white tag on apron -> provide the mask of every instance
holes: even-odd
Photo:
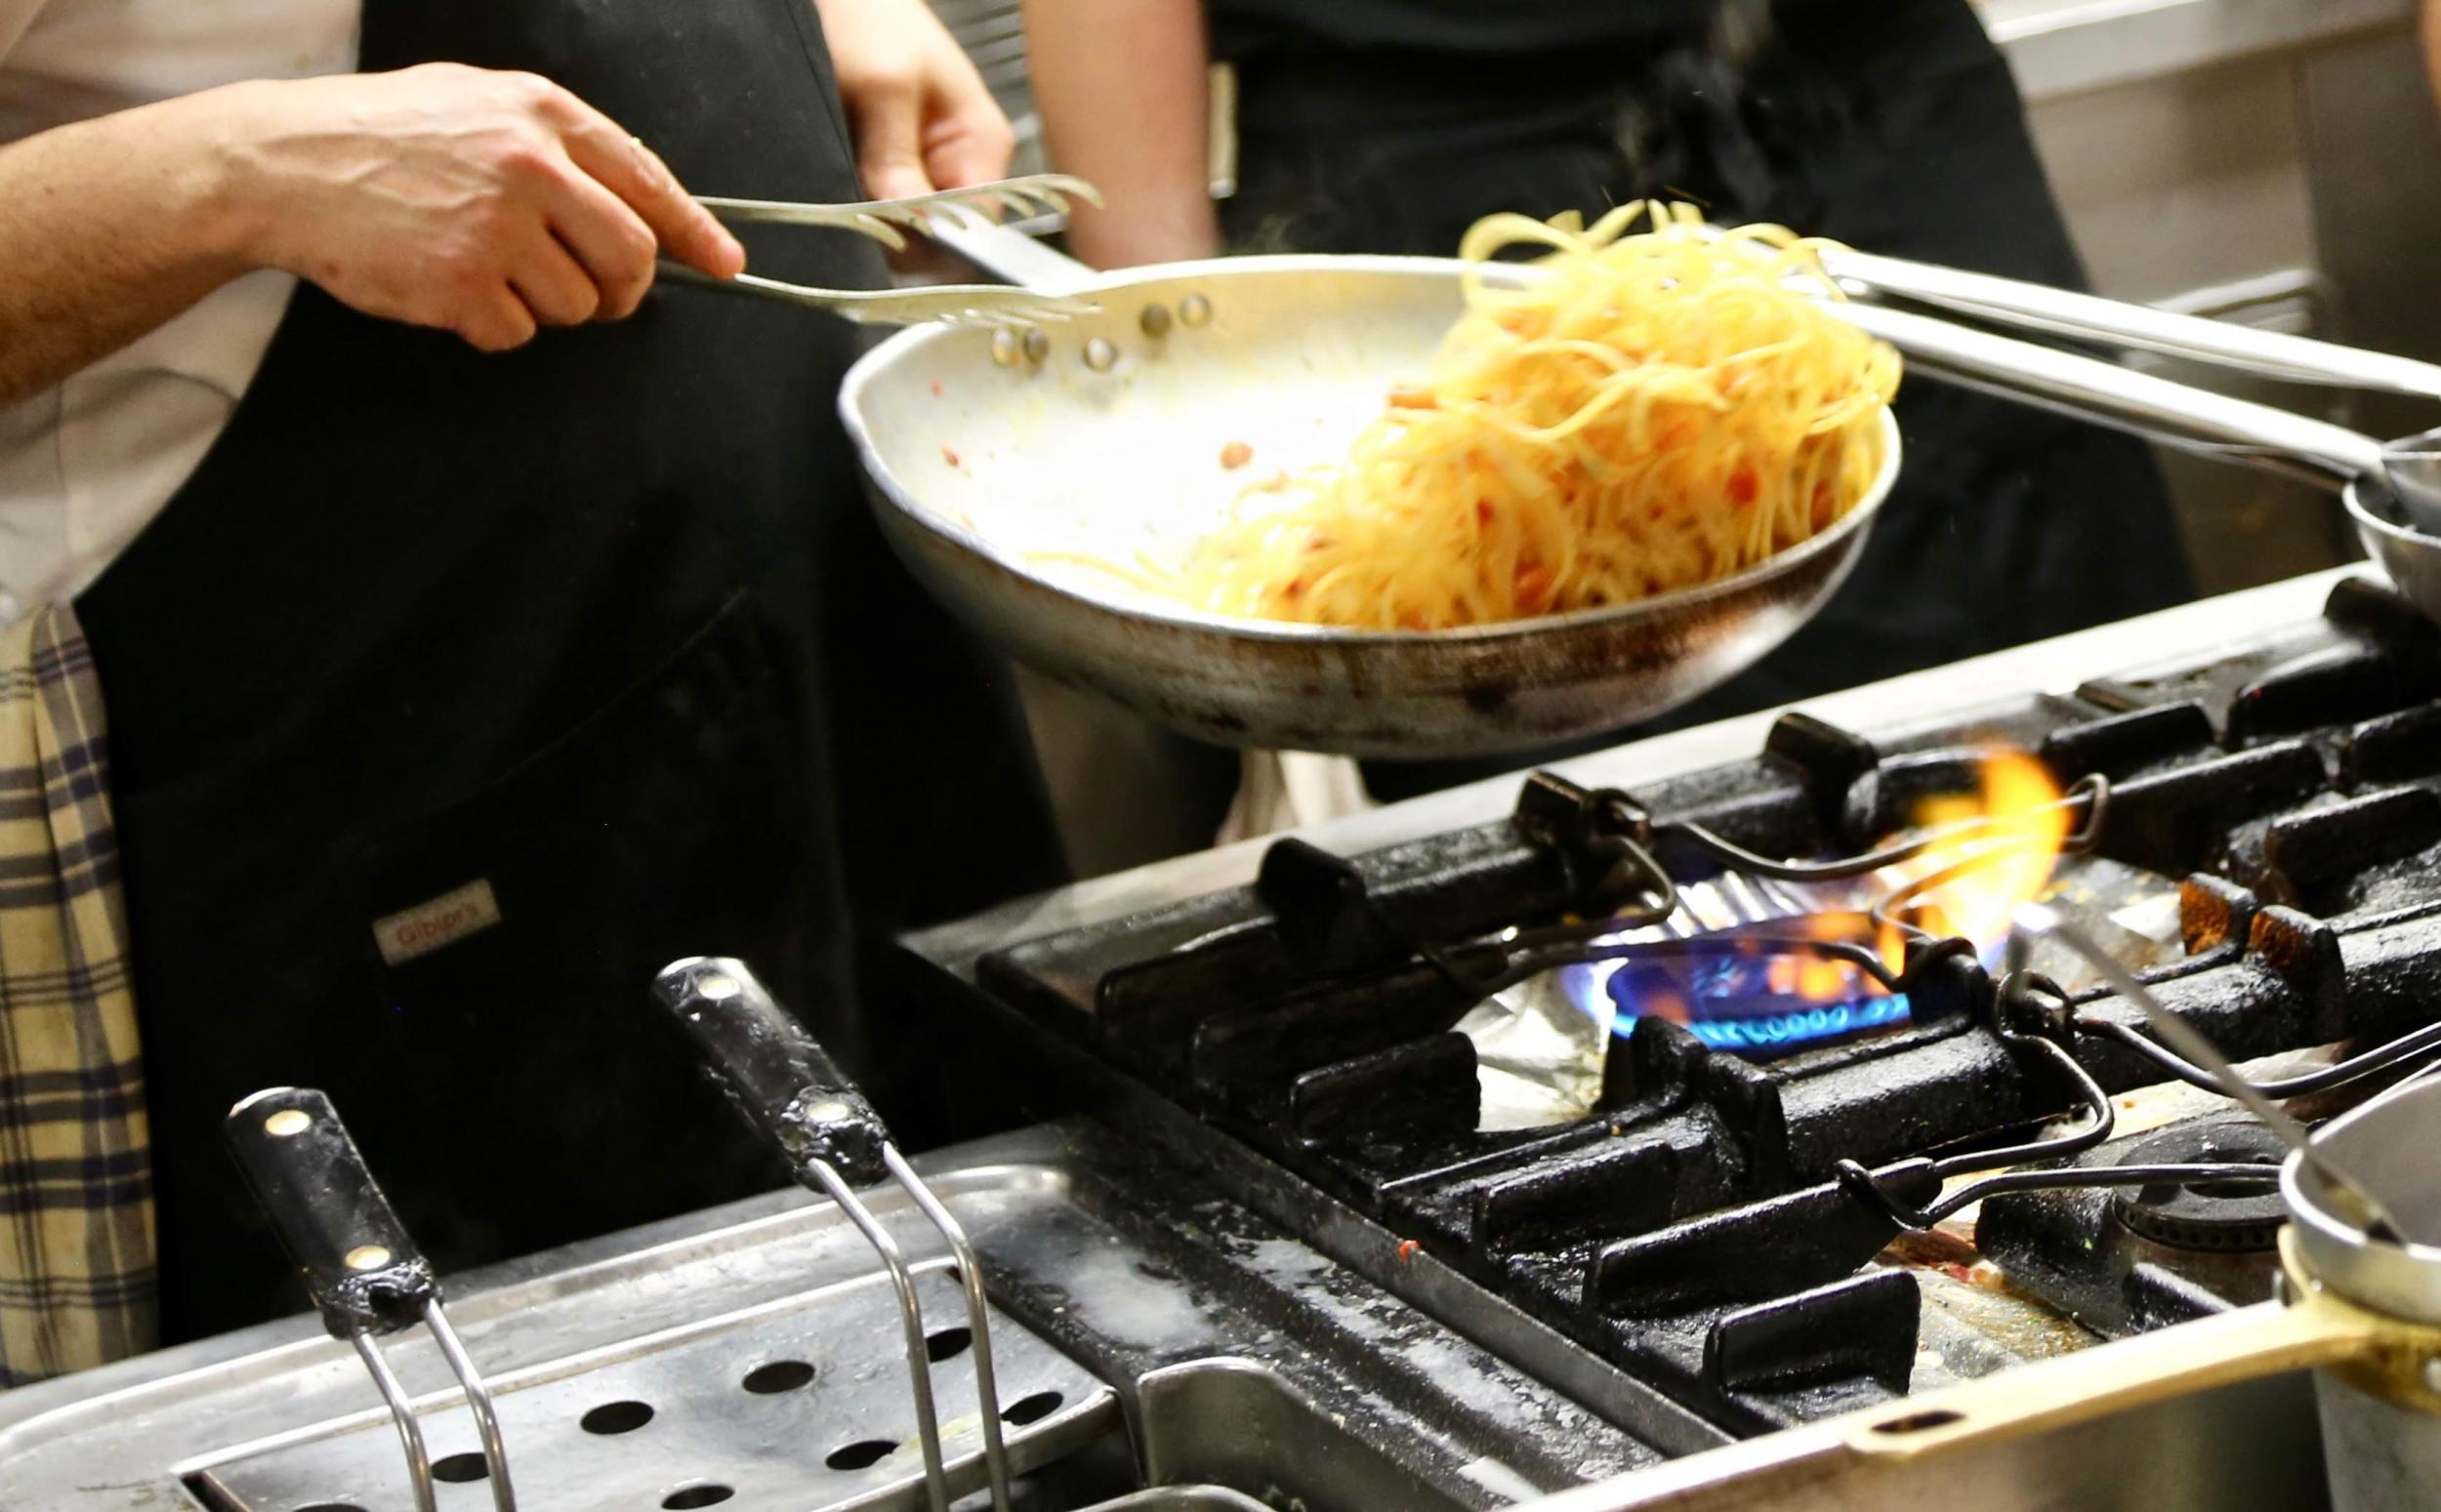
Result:
[[[479,879],[429,902],[376,920],[372,927],[384,961],[394,966],[444,947],[499,923],[501,917],[489,879]]]

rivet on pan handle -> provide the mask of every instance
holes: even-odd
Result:
[[[985,1458],[995,1512],[1009,1512],[1010,1492],[985,1301],[976,1255],[961,1226],[891,1144],[879,1116],[841,1069],[796,1019],[781,1009],[744,962],[728,958],[687,958],[665,968],[655,979],[654,994],[694,1039],[714,1077],[749,1123],[781,1149],[798,1182],[832,1198],[876,1250],[889,1273],[897,1299],[931,1504],[938,1512],[949,1504],[924,1322],[912,1276],[897,1243],[852,1189],[890,1176],[902,1188],[951,1246],[964,1291],[978,1391]]]
[[[694,958],[671,964],[656,978],[655,993],[696,1042],[715,1080],[748,1123],[780,1150],[802,1181],[812,1164],[826,1165],[857,1187],[879,1182],[886,1173],[881,1153],[890,1136],[878,1114],[850,1079],[796,1020],[780,1010],[743,962],[722,958]]]
[[[388,1406],[400,1437],[419,1512],[434,1512],[435,1490],[428,1451],[414,1409],[375,1339],[422,1324],[429,1328],[464,1392],[480,1436],[496,1512],[514,1512],[515,1503],[505,1447],[490,1394],[447,1318],[434,1273],[399,1220],[325,1094],[316,1089],[281,1087],[258,1092],[232,1107],[224,1124],[228,1146],[250,1189],[305,1278],[309,1292],[330,1333],[352,1342]]]

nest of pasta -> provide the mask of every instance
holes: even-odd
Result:
[[[1167,567],[1147,564],[1162,591],[1216,614],[1385,630],[1430,631],[1612,606],[1732,574],[1829,528],[1866,497],[1884,462],[1882,416],[1900,378],[1896,353],[1824,308],[1839,292],[1820,268],[1815,244],[1774,225],[1714,230],[1691,206],[1638,201],[1592,225],[1499,214],[1474,225],[1460,256],[1480,263],[1522,243],[1547,248],[1524,280],[1469,276],[1466,314],[1447,337],[1427,381],[1396,389],[1343,462],[1257,484],[1240,497],[1232,519]]]

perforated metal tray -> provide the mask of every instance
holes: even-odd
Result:
[[[761,1510],[921,1506],[922,1471],[896,1313],[884,1279],[854,1279],[492,1378],[521,1512],[710,1507],[730,1501]],[[251,1512],[371,1512],[404,1504],[409,1490],[388,1414],[366,1410],[187,1468],[186,1481],[208,1505]],[[1017,1471],[1040,1465],[1111,1427],[1110,1388],[995,1311],[1001,1407]],[[961,1321],[930,1333],[952,1493],[981,1488],[980,1424],[968,1329]],[[418,1403],[446,1507],[491,1507],[477,1437],[461,1398],[451,1391]],[[918,1284],[928,1320],[964,1320],[963,1304],[942,1263],[933,1262]]]
[[[993,1339],[1012,1456],[1042,1505],[1094,1506],[1151,1481],[1158,1496],[1120,1505],[1223,1511],[1249,1491],[1272,1507],[1468,1512],[1651,1460],[1652,1450],[1277,1230],[1138,1140],[1082,1121],[1020,1130],[918,1163],[975,1242],[994,1302]],[[869,1247],[832,1206],[787,1191],[450,1280],[450,1312],[498,1397],[520,1506],[529,1511],[710,1507],[752,1512],[919,1507],[925,1495],[895,1315]],[[411,1504],[402,1457],[374,1387],[352,1351],[304,1316],[0,1396],[0,1508],[8,1512],[398,1512]],[[901,1198],[876,1194],[875,1206],[918,1269],[953,1481],[979,1506],[978,1421],[961,1306],[937,1236]],[[386,1341],[444,1474],[473,1475],[475,1435],[439,1352],[418,1331]],[[475,1478],[440,1484],[440,1512],[489,1512],[490,1487]]]
[[[496,1393],[520,1507],[535,1512],[735,1506],[787,1512],[921,1506],[923,1473],[895,1307],[870,1248],[834,1207],[780,1195],[742,1221],[689,1234],[690,1219],[625,1237],[635,1247],[557,1270],[552,1255],[503,1268],[490,1286],[453,1287],[453,1314]],[[30,1416],[0,1415],[0,1506],[58,1512],[128,1512],[203,1505],[217,1512],[385,1512],[413,1504],[396,1434],[352,1351],[300,1319],[115,1368],[125,1384]],[[1003,1412],[1014,1465],[1036,1466],[1121,1426],[1112,1388],[997,1309],[992,1318]],[[964,1313],[938,1235],[894,1192],[873,1204],[918,1270],[953,1487],[980,1488],[979,1416]],[[490,1507],[472,1420],[438,1352],[420,1334],[393,1338],[389,1354],[419,1407],[446,1511]],[[978,1232],[1060,1200],[1060,1179],[1043,1168],[1019,1165],[949,1172],[935,1189]],[[36,1388],[42,1401],[77,1382]]]

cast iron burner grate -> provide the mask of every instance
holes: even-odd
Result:
[[[2143,1036],[2134,1005],[2020,975],[1999,985],[1964,942],[1918,936],[1860,1037],[1765,1060],[1733,1052],[1664,1017],[1644,1017],[1611,1049],[1595,1108],[1562,1126],[1481,1133],[1474,1043],[1453,1028],[1491,984],[1582,950],[1608,915],[1653,907],[1653,867],[1683,887],[1723,876],[1727,857],[1854,857],[1941,795],[1972,794],[1990,741],[2030,749],[2073,797],[2095,856],[2177,878],[2181,958],[2144,973],[2158,998],[2238,1060],[2342,1041],[2379,1045],[2441,1020],[2441,633],[2387,592],[2351,580],[2333,593],[2323,630],[2302,652],[2088,686],[1991,717],[1955,721],[1886,748],[1800,715],[1779,720],[1758,759],[1610,795],[1537,773],[1508,820],[1345,859],[1289,839],[1270,850],[1256,885],[1022,944],[975,963],[984,992],[1399,1235],[1572,1339],[1732,1431],[1755,1432],[1904,1393],[1916,1367],[1921,1292],[1913,1275],[1874,1258],[1940,1192],[1940,1176],[2039,1160],[2059,1167],[1982,1181],[1981,1196],[2062,1182],[2128,1183],[2097,1154],[2113,1096],[2182,1069]],[[2123,1290],[2113,1328],[2223,1305],[2172,1275],[2148,1301]],[[2030,1150],[2042,1126],[2083,1108],[2088,1136]],[[2098,1186],[2074,1192],[2091,1217],[2114,1200]],[[2409,1042],[2394,1059],[2430,1052],[2437,1035]]]

